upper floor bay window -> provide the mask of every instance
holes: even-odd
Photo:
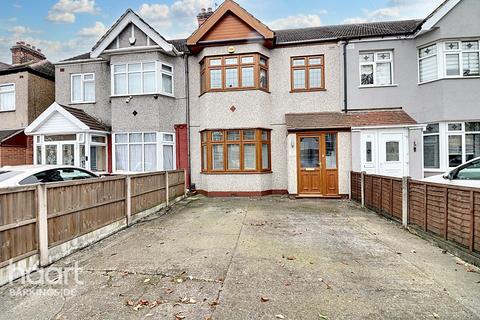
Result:
[[[95,73],[86,73],[84,74],[71,74],[71,103],[91,103],[95,102]]]
[[[378,86],[393,85],[393,51],[383,51],[381,52],[364,52],[360,53],[359,57],[360,71],[360,82],[361,86]]]
[[[244,54],[240,55],[218,56],[204,58],[201,63],[201,93],[212,91],[225,91],[258,89],[268,91],[268,58],[260,54]]]
[[[291,58],[291,91],[295,92],[316,91],[325,89],[325,75],[324,56],[322,55],[313,56],[295,57]]]
[[[5,111],[10,111],[15,110],[15,84],[1,84],[0,87],[0,112]]]
[[[450,40],[442,42],[436,43],[419,49],[418,60],[419,58],[419,83],[422,83],[439,79],[440,78],[466,78],[476,76],[480,76],[479,59],[480,52],[478,40],[469,40],[465,41],[455,40]]]
[[[126,95],[154,94],[159,93],[167,95],[174,95],[173,82],[174,78],[173,73],[173,66],[160,62],[155,61],[151,62],[134,63],[118,64],[112,65],[112,93],[117,96]]]

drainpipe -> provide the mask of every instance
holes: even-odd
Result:
[[[186,97],[186,112],[187,134],[187,146],[188,152],[187,150],[188,157],[188,181],[190,182],[190,186],[192,185],[191,174],[191,156],[190,137],[191,139],[190,132],[190,104],[189,81],[189,65],[188,54],[184,52],[185,72],[185,81],[186,93],[185,91]]]
[[[348,40],[343,41],[343,67],[344,95],[344,112],[348,114],[348,88],[347,79],[348,81],[347,74],[347,52]]]

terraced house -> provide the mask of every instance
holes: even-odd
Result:
[[[423,134],[432,113],[423,108],[442,108],[444,101],[427,101],[452,91],[443,87],[441,73],[432,74],[432,69],[442,71],[444,57],[432,59],[433,47],[425,52],[435,42],[435,48],[455,31],[454,52],[458,58],[458,79],[475,82],[475,53],[478,74],[478,39],[465,27],[448,28],[442,25],[478,15],[478,3],[474,0],[448,0],[426,19],[331,26],[304,29],[272,30],[233,1],[226,0],[215,10],[202,10],[198,16],[198,29],[187,39],[167,40],[132,11],[128,9],[88,53],[61,62],[56,65],[57,90],[55,103],[25,130],[35,137],[36,163],[63,163],[80,165],[93,170],[109,172],[132,172],[188,168],[191,182],[202,193],[215,196],[230,195],[257,195],[287,193],[302,196],[329,197],[347,197],[349,192],[349,173],[352,168],[396,176],[409,175],[418,178],[423,176]],[[424,93],[434,85],[442,94]],[[422,83],[436,79],[441,86]],[[426,149],[433,139],[426,136]],[[445,54],[450,64],[455,59]],[[470,44],[469,50],[460,49]]]

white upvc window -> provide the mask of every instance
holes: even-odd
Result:
[[[465,77],[478,76],[480,75],[479,70],[479,40],[473,41],[446,41],[444,42],[445,68],[445,77]]]
[[[1,84],[0,87],[0,112],[5,111],[11,111],[15,110],[15,84],[11,83],[9,84]]]
[[[436,80],[438,77],[437,52],[437,44],[433,44],[426,47],[419,49],[418,54],[419,76],[419,82],[421,83],[429,81]]]
[[[145,172],[174,170],[176,165],[175,152],[175,139],[173,133],[153,132],[129,132],[125,133],[118,133],[114,134],[114,172]]]
[[[71,74],[71,103],[95,103],[95,73],[85,73],[83,74]]]
[[[365,87],[370,86],[387,86],[393,84],[393,51],[389,51],[369,52],[362,52],[359,54],[360,76],[360,85]]]
[[[111,83],[113,96],[152,94],[157,94],[159,93],[172,96],[173,94],[173,66],[163,63],[155,61],[151,61],[149,62],[139,62],[119,64],[112,65],[112,76]]]

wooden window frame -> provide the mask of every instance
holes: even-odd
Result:
[[[201,146],[201,172],[205,174],[248,174],[271,173],[271,129],[261,128],[244,128],[242,129],[230,129],[204,130],[200,132]],[[240,169],[228,169],[228,145],[239,145],[239,153]],[[244,169],[244,146],[252,144],[255,145],[255,159],[256,169]],[[213,170],[213,145],[223,145],[223,160],[224,166],[222,170]],[[266,143],[268,146],[268,168],[262,169],[262,147]],[[228,132],[235,132],[233,131],[239,132],[239,140],[228,140],[227,137]],[[255,135],[253,140],[244,139],[244,131],[254,131]],[[212,139],[212,132],[222,132],[222,140],[216,141]],[[206,147],[207,157],[207,164],[204,163],[203,150]],[[267,132],[267,139],[263,141],[262,133]]]
[[[291,77],[290,75],[291,89],[290,93],[302,92],[306,92],[325,91],[325,58],[323,54],[318,55],[298,56],[291,57],[291,65],[290,69]],[[294,70],[305,70],[305,88],[298,89],[294,88]],[[318,87],[312,88],[310,86],[310,69],[321,69],[321,86],[317,88]],[[308,60],[317,58],[321,59],[321,63],[317,65],[311,65]],[[295,66],[294,63],[295,60],[299,60],[304,58],[304,65],[299,66]]]
[[[242,91],[249,90],[261,90],[269,93],[269,74],[268,76],[269,66],[268,57],[265,56],[259,53],[248,53],[244,54],[238,54],[204,57],[200,63],[200,90],[201,94],[208,92]],[[253,86],[248,86],[244,87],[242,81],[242,69],[248,67],[253,68]],[[226,69],[237,69],[237,87],[227,87],[226,82]],[[221,70],[221,88],[211,88],[211,82],[210,72],[213,70]],[[262,87],[260,81],[260,74],[261,70],[266,71],[267,79],[267,83],[266,87]],[[220,65],[210,66],[210,60],[219,60],[221,61]],[[253,62],[249,63],[242,63],[242,59],[247,57],[253,58]],[[237,63],[233,64],[227,64],[226,59],[237,59]],[[264,65],[260,63],[261,59],[265,59],[266,63]]]

